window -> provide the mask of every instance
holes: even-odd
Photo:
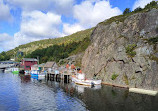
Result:
[[[26,68],[30,68],[30,66],[26,66]]]

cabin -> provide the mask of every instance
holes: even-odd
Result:
[[[38,60],[34,58],[23,58],[21,63],[21,67],[25,69],[26,70],[31,70],[31,66],[37,64],[38,64]]]
[[[31,70],[35,70],[44,71],[44,69],[45,63],[41,64],[38,64],[40,65],[36,64],[31,66]]]
[[[49,73],[58,68],[58,65],[54,62],[47,62],[44,67],[44,70],[48,71]]]

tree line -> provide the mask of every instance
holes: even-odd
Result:
[[[133,10],[135,11],[131,11],[130,8],[126,8],[123,13],[123,15],[133,12],[135,13],[139,12],[143,10],[149,9],[156,8],[158,7],[158,2],[154,1],[151,2],[144,7],[145,8],[138,7],[135,9]]]
[[[29,58],[34,58],[39,57],[39,59],[40,63],[44,63],[48,61],[54,61],[59,62],[60,59],[63,59],[69,57],[69,56],[80,52],[85,51],[88,46],[90,42],[90,39],[89,38],[85,38],[83,41],[75,42],[70,43],[66,45],[62,44],[60,45],[56,45],[50,46],[46,48],[42,49],[38,49],[29,54],[24,57]]]

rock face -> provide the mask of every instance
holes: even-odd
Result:
[[[158,42],[157,44],[158,36],[158,9],[152,9],[151,11],[142,13],[137,13],[127,17],[121,22],[115,21],[109,24],[104,24],[106,21],[97,25],[92,34],[91,37],[92,44],[88,47],[82,59],[82,68],[84,73],[86,73],[87,78],[92,78],[94,74],[105,83],[124,86],[135,87],[147,89],[158,90]]]

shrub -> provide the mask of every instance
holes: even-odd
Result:
[[[155,30],[156,32],[157,34],[158,32],[158,25]]]
[[[155,37],[148,39],[149,42],[154,44],[158,42],[158,36],[156,37]]]
[[[141,7],[139,7],[137,8],[132,12],[139,12],[143,10]]]
[[[126,8],[123,13],[123,15],[127,14],[131,12],[130,8]]]
[[[119,76],[118,74],[114,73],[113,72],[111,79],[114,80]]]
[[[154,1],[150,2],[150,3],[146,5],[144,9],[151,9],[158,6],[156,1]]]
[[[129,44],[126,48],[126,52],[128,56],[133,57],[137,54],[136,53],[134,50],[135,49],[137,45],[135,44]]]

